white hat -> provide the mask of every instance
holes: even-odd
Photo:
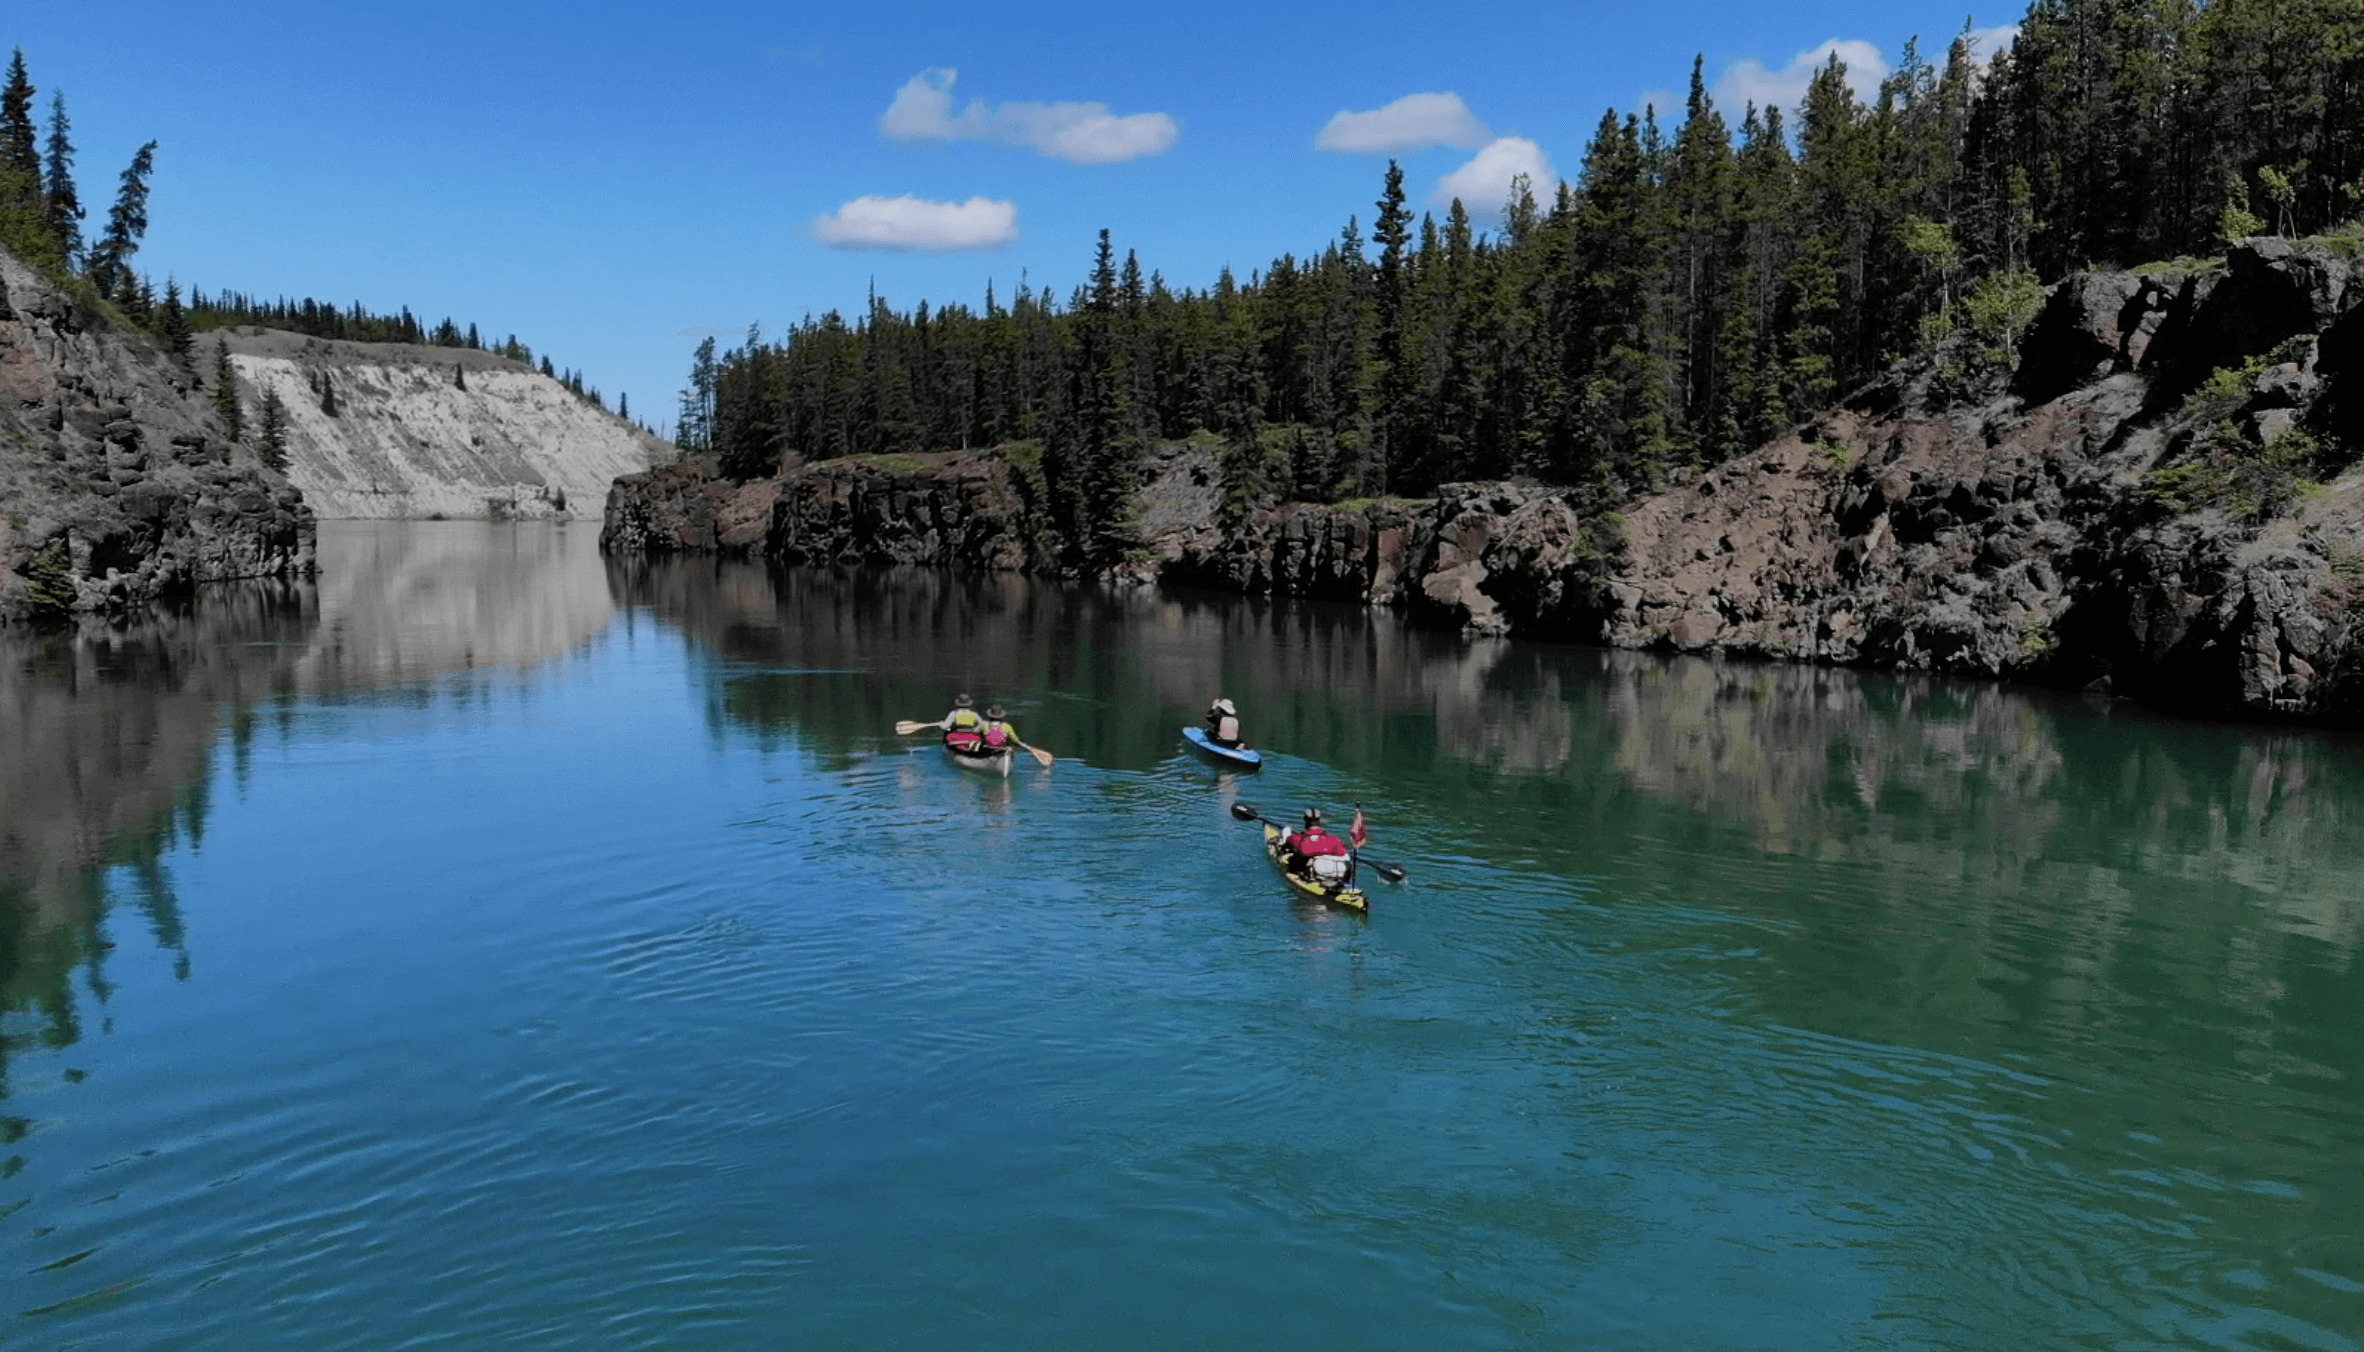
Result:
[[[1225,714],[1236,716],[1237,712],[1236,708],[1228,698],[1218,698],[1211,707]]]

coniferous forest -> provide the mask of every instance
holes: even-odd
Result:
[[[1401,171],[1391,163],[1368,222],[1352,218],[1326,246],[1201,288],[1177,287],[1101,234],[1087,283],[1063,297],[1044,289],[901,311],[874,296],[864,314],[811,317],[776,340],[699,350],[678,420],[682,444],[713,449],[735,478],[770,473],[785,453],[809,459],[1033,441],[1062,534],[1085,553],[1123,547],[1123,516],[1146,442],[1206,431],[1225,439],[1227,470],[1259,491],[1305,501],[1426,492],[1444,481],[1521,476],[1576,488],[1604,503],[1761,444],[1910,353],[1945,350],[1971,385],[1980,363],[2001,364],[2047,282],[2082,266],[2126,266],[2210,252],[2251,233],[2354,233],[2364,212],[2364,8],[2345,0],[2037,0],[2012,46],[1981,66],[1965,35],[1934,59],[1908,44],[1895,71],[1860,98],[1833,57],[1794,108],[1717,108],[1695,61],[1686,108],[1603,114],[1572,184],[1523,186],[1506,209],[1455,202],[1439,217],[1408,208]]]

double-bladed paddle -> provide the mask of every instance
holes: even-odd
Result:
[[[1359,863],[1368,864],[1385,882],[1400,883],[1406,881],[1407,873],[1403,866],[1369,858],[1356,851],[1354,856]],[[1252,804],[1235,800],[1230,807],[1230,815],[1243,822],[1260,822],[1286,832],[1291,829],[1287,825],[1262,816]]]

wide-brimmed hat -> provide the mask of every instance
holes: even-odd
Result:
[[[992,704],[987,707],[984,714],[990,719],[999,720],[1006,717],[1006,710],[1000,704]]]
[[[1215,710],[1228,715],[1237,716],[1237,710],[1232,701],[1227,698],[1218,698],[1213,703],[1211,707]]]

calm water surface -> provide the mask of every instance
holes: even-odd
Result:
[[[1355,611],[973,579],[603,564],[585,526],[329,524],[319,585],[221,590],[185,618],[0,642],[0,1341],[30,1348],[604,1347],[2115,1348],[2357,1349],[2364,1339],[2364,753],[2353,740],[2199,725],[2019,690],[1427,637]],[[1363,803],[1412,885],[1378,890],[1368,921],[1295,906],[1225,805],[1240,794],[1269,809]],[[962,685],[1002,701],[1059,766],[987,783],[890,734]],[[1271,765],[1240,781],[1180,752],[1176,729],[1218,691],[1238,698]]]

